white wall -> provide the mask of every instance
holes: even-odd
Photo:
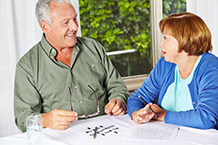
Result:
[[[201,17],[206,23],[210,30],[212,35],[212,41],[213,49],[212,53],[218,56],[218,26],[217,28],[218,20],[218,7],[217,9],[218,4],[218,0],[187,0],[187,11],[190,12],[194,13]]]

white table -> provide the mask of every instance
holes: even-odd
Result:
[[[143,124],[137,125],[131,120],[127,114],[123,116],[110,116],[106,115],[102,116],[79,121],[73,122],[67,130],[53,130],[47,128],[43,130],[44,134],[44,139],[45,145],[134,145],[132,144],[141,145],[189,145],[218,145],[218,131],[214,129],[204,130],[197,129],[186,127],[181,127],[177,134],[175,139],[171,140],[172,139],[137,139],[133,140],[130,138],[123,138],[128,134],[135,128],[143,128],[151,126],[161,126],[159,125],[170,127],[168,128],[175,127],[175,125],[171,125],[163,123],[164,122],[155,121]],[[85,133],[88,127],[92,127],[96,125],[98,126],[100,125],[107,126],[112,125],[116,125],[114,126],[120,128],[116,131],[119,133],[109,133],[104,136],[98,133],[95,139],[90,135]],[[0,145],[27,145],[27,136],[26,132],[21,134],[0,138]]]

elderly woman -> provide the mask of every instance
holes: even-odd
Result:
[[[212,50],[211,38],[211,34],[208,28],[202,19],[196,15],[188,12],[184,13],[171,15],[159,22],[160,29],[163,35],[163,39],[159,45],[162,49],[163,57],[159,60],[147,79],[144,82],[140,88],[135,91],[128,100],[127,110],[129,115],[133,120],[136,123],[140,124],[154,119],[168,123],[184,126],[186,126],[203,129],[215,128],[218,129],[218,58],[209,52]],[[159,117],[158,117],[150,110],[154,110]],[[158,98],[157,104],[153,104],[157,98]],[[139,98],[141,97],[144,101],[144,102]]]

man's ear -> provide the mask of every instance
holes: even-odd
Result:
[[[40,26],[42,30],[46,35],[48,32],[49,25],[44,21],[42,20],[40,24]]]

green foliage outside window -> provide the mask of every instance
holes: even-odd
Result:
[[[163,18],[165,18],[169,15],[175,13],[181,13],[186,11],[186,0],[163,0]]]
[[[135,75],[149,73],[151,69],[150,58],[150,51],[151,47],[150,40],[150,9],[149,0],[79,0],[80,22],[81,24],[82,36],[92,38],[96,40],[102,44],[105,48],[107,52],[122,50],[127,50],[134,49],[138,51],[130,54],[124,54],[120,55],[110,56],[111,61],[120,73],[122,77],[123,76]],[[163,4],[167,7],[165,10],[166,14],[170,12],[172,8],[170,4],[176,1],[175,8],[179,7],[179,0],[164,0]],[[182,3],[181,9],[185,8]]]

